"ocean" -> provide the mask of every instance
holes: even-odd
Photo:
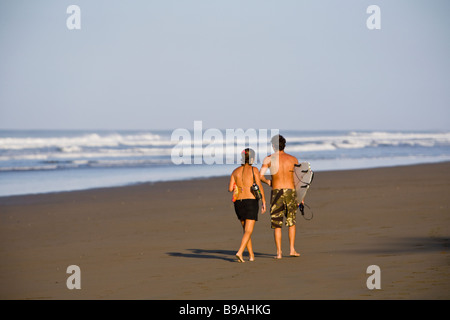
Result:
[[[56,192],[125,185],[147,182],[190,179],[228,175],[239,165],[239,155],[244,146],[256,146],[258,157],[255,165],[259,167],[264,156],[271,152],[269,140],[273,132],[261,130],[256,132],[245,131],[243,136],[236,135],[233,139],[228,139],[227,131],[215,129],[215,131],[202,131],[200,135],[192,131],[184,130],[185,136],[174,130],[110,131],[102,130],[0,130],[0,196],[4,196]],[[310,162],[313,171],[320,171],[369,168],[450,161],[450,132],[373,131],[286,131],[279,131],[287,140],[286,151],[302,160]]]

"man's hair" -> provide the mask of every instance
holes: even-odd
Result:
[[[243,150],[241,154],[242,158],[242,163],[244,164],[252,164],[255,158],[255,152],[254,150],[250,148],[247,148]],[[250,163],[250,160],[253,160],[252,163]]]
[[[273,146],[278,146],[279,151],[283,151],[285,148],[286,144],[286,140],[282,135],[276,134],[278,135],[273,136],[271,141]]]

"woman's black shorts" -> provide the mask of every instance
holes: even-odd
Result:
[[[234,206],[236,214],[239,220],[244,220],[248,219],[257,221],[258,220],[258,216],[259,206],[258,200],[254,199],[244,199],[240,200],[236,200],[234,203]]]

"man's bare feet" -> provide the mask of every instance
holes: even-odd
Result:
[[[244,263],[245,262],[242,256],[243,255],[236,254],[236,256],[238,260],[238,262]]]
[[[290,257],[299,257],[300,255],[300,253],[298,253],[295,251],[294,251],[290,253]]]

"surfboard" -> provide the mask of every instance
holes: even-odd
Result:
[[[310,166],[310,162],[302,162],[294,166],[294,181],[295,187],[297,194],[297,198],[299,205],[303,202],[307,192],[313,179],[314,174]]]

